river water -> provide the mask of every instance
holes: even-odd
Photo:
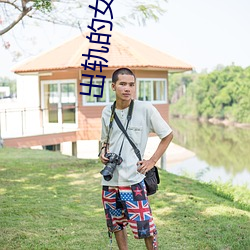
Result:
[[[171,118],[170,124],[174,131],[174,140],[173,142],[194,152],[195,156],[175,165],[167,170],[175,174],[187,176],[205,182],[218,181],[223,183],[228,182],[234,185],[243,185],[250,189],[250,128],[246,129],[233,127],[228,127],[203,123],[197,121],[175,118]]]

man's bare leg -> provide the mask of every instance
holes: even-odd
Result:
[[[117,232],[115,232],[115,235],[118,247],[119,247],[119,250],[128,250],[127,234],[126,228],[124,228],[124,229]]]
[[[145,244],[147,248],[147,250],[158,250],[158,246],[157,237],[156,235],[154,236],[151,236],[144,239],[145,240]],[[154,238],[155,236],[156,241],[156,248],[154,248],[153,244]]]

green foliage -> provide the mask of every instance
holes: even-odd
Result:
[[[187,73],[189,74],[170,74],[169,79],[170,84],[169,87],[169,93],[170,97],[172,97],[177,88],[178,88],[184,85],[186,87],[195,80],[196,76],[196,74],[192,73],[194,74]]]
[[[16,80],[5,77],[0,77],[0,88],[1,86],[6,87],[4,86],[9,87],[10,87],[10,95],[12,96],[16,94]]]
[[[238,66],[231,65],[233,66],[221,67],[208,74],[186,74],[188,73],[181,74],[177,77],[172,75],[170,78],[170,98],[172,98],[180,86],[185,85],[186,87],[186,92],[175,102],[175,106],[172,110],[174,115],[189,115],[206,118],[226,119],[233,122],[250,123],[250,67],[244,69]],[[185,105],[185,110],[181,107]],[[193,111],[191,114],[189,109]]]
[[[49,13],[52,9],[52,7],[51,0],[34,0],[34,8],[41,11],[45,13],[45,12],[49,11]]]
[[[156,21],[158,21],[160,16],[163,14],[164,14],[164,10],[160,8],[159,7],[159,6],[152,4],[141,4],[137,6],[136,7],[136,8],[144,17],[145,18],[144,23],[145,25],[145,20],[147,19],[152,19]]]
[[[232,186],[232,184],[231,183],[227,183],[223,184],[218,182],[215,182],[210,184],[216,195],[217,194],[219,196],[234,202],[237,202],[239,207],[240,207],[245,210],[250,211],[250,191],[246,186],[236,187]]]

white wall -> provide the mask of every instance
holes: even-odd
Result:
[[[21,106],[21,107],[30,108],[38,108],[39,106],[39,79],[38,75],[18,75],[17,78],[17,99]]]

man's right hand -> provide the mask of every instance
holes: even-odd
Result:
[[[105,152],[102,152],[100,156],[100,159],[102,163],[106,165],[108,163],[109,159],[105,157]]]

